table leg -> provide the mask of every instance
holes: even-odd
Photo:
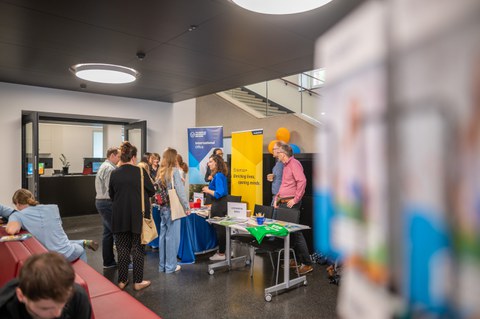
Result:
[[[230,269],[232,265],[232,261],[233,262],[243,261],[244,265],[245,264],[246,258],[246,256],[242,256],[234,258],[231,258],[231,239],[230,228],[226,226],[226,249],[225,253],[227,258],[223,261],[221,261],[208,265],[208,273],[213,276],[215,269],[217,269],[223,267],[227,267]]]
[[[305,285],[307,285],[306,276],[302,276],[290,280],[290,266],[289,268],[290,260],[290,234],[284,237],[284,282],[271,287],[265,289],[265,301],[271,301],[272,297],[272,293],[282,290],[287,289],[297,284],[302,283]]]

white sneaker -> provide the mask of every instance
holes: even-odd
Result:
[[[209,258],[212,261],[219,261],[224,260],[226,259],[225,254],[221,255],[217,253],[215,254]]]
[[[175,271],[173,272],[179,272],[177,271],[181,270],[181,266],[179,265],[177,265]]]

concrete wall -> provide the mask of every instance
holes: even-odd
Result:
[[[189,127],[195,126],[195,100],[191,100],[173,104],[160,102],[68,91],[4,83],[0,83],[0,136],[2,136],[2,155],[0,159],[0,167],[2,171],[2,183],[0,183],[0,203],[11,206],[11,197],[14,191],[21,187],[21,110],[27,110],[69,114],[74,114],[147,120],[148,129],[147,136],[147,150],[161,152],[168,146],[174,147],[184,155],[188,151],[187,134],[179,134]]]
[[[224,126],[224,137],[231,137],[231,132],[262,128],[264,129],[264,152],[268,152],[268,146],[269,142],[275,139],[276,130],[280,127],[285,127],[290,131],[291,135],[290,143],[298,145],[303,153],[311,153],[315,152],[315,137],[316,127],[292,114],[263,118],[259,119],[235,106],[216,95],[208,95],[197,99],[196,118],[196,126]]]

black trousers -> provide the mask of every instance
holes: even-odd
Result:
[[[141,235],[128,232],[114,233],[118,256],[118,282],[126,283],[128,280],[128,268],[130,261],[130,254],[132,254],[133,261],[133,275],[134,283],[140,283],[143,281],[144,263],[144,248],[141,244]]]
[[[291,247],[294,249],[298,262],[307,265],[311,265],[312,263],[308,249],[308,247],[302,231],[291,232],[290,235]],[[301,209],[301,201],[292,207],[292,209]],[[287,208],[287,203],[280,203],[278,207]]]
[[[211,210],[211,217],[223,217],[227,215],[227,197],[225,196],[219,199],[213,199]],[[226,227],[219,225],[213,225],[216,232],[219,248],[219,253],[225,253],[226,247]]]

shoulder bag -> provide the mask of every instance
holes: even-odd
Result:
[[[145,218],[145,210],[144,187],[144,179],[143,168],[140,167],[141,179],[141,192],[142,214],[142,227],[141,240],[141,244],[146,244],[150,243],[153,239],[157,238],[158,236],[157,230],[153,219],[151,214],[150,213],[150,218]]]
[[[172,175],[172,180],[171,178],[172,188],[168,190],[169,199],[170,203],[171,215],[171,219],[174,220],[185,217],[187,216],[176,191],[173,178],[173,172]]]

